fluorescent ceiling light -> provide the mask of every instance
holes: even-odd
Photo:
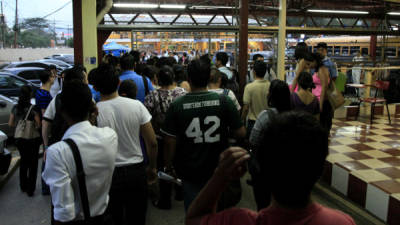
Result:
[[[309,11],[307,12],[316,13],[325,13],[342,14],[369,14],[369,12],[365,11],[353,11],[337,10],[324,10],[314,9],[310,9],[306,11]]]
[[[400,16],[400,12],[390,12],[386,14],[390,15],[393,15]]]
[[[143,4],[127,3],[114,3],[113,6],[119,8],[158,8],[158,4]]]
[[[186,7],[186,5],[179,5],[167,4],[163,4],[159,6],[161,7],[159,8],[172,9],[185,9]]]
[[[233,9],[236,7],[228,6],[193,6],[189,8],[196,9]]]

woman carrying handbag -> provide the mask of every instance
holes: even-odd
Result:
[[[29,197],[33,196],[36,186],[37,173],[39,149],[41,142],[40,134],[38,129],[40,126],[40,118],[39,114],[35,109],[34,105],[31,104],[32,90],[30,86],[22,86],[20,92],[18,104],[14,106],[11,112],[9,120],[9,126],[13,127],[16,126],[14,137],[15,137],[15,143],[21,157],[19,174],[20,178],[20,187],[22,192],[26,192]]]

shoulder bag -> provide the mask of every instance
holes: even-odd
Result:
[[[27,120],[27,119],[30,114],[33,107],[33,105],[31,105],[28,111],[23,120],[19,120],[16,127],[14,135],[15,138],[32,139],[40,137],[40,134],[36,127],[34,119],[33,121]]]
[[[339,90],[337,90],[336,86],[333,82],[332,79],[328,85],[327,92],[327,96],[329,101],[331,105],[333,110],[335,110],[344,104],[345,102],[344,96],[342,94]]]
[[[112,219],[108,216],[105,216],[105,214],[93,217],[90,216],[90,209],[85,178],[85,173],[83,169],[82,159],[77,146],[75,142],[71,139],[64,140],[69,146],[73,154],[74,159],[76,166],[76,173],[78,180],[78,184],[80,193],[81,201],[81,208],[84,214],[84,221],[74,221],[67,223],[73,225],[113,225]]]

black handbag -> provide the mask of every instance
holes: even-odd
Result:
[[[72,221],[66,224],[75,225],[113,225],[113,222],[110,216],[105,215],[105,214],[93,217],[90,216],[90,210],[87,192],[86,184],[85,179],[85,175],[81,158],[78,147],[75,142],[71,139],[67,139],[63,141],[68,144],[72,151],[74,158],[76,166],[76,171],[77,175],[80,194],[83,213],[84,213],[84,220],[78,221]]]
[[[8,172],[12,157],[11,153],[6,149],[4,149],[4,151],[0,153],[0,175],[4,175]]]

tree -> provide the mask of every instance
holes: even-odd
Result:
[[[74,44],[74,42],[73,38],[71,38],[67,39],[66,43],[67,41],[67,46],[71,48],[73,48]]]
[[[24,19],[23,23],[20,24],[20,29],[28,29],[28,30],[32,29],[45,30],[45,29],[50,27],[50,26],[47,20],[39,17],[35,17],[37,18],[30,18]]]

